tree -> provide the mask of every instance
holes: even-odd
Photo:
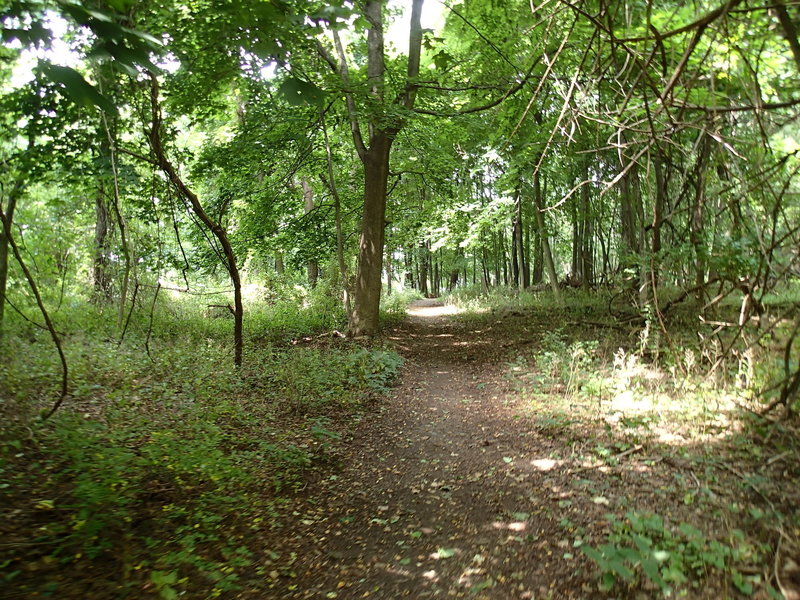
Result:
[[[319,51],[331,68],[340,76],[352,134],[353,143],[363,166],[364,180],[364,205],[362,215],[358,262],[349,327],[350,334],[355,336],[374,335],[378,330],[384,244],[387,192],[391,147],[406,121],[408,112],[414,107],[417,93],[422,41],[421,15],[423,0],[412,0],[407,67],[405,80],[395,98],[387,98],[390,88],[386,76],[385,36],[383,15],[385,4],[384,0],[368,0],[364,5],[362,17],[367,21],[367,48],[366,93],[362,99],[353,92],[356,86],[338,30],[332,28],[336,57],[323,45],[319,44]],[[365,105],[366,110],[357,108],[359,101]],[[367,113],[365,128],[361,114]]]

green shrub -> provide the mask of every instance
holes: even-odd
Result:
[[[698,585],[698,580],[714,572],[727,573],[735,587],[742,593],[749,594],[753,592],[753,586],[760,578],[746,577],[736,569],[736,565],[757,559],[761,549],[748,542],[740,530],[732,530],[726,542],[707,538],[703,532],[686,523],[681,523],[674,527],[669,527],[662,517],[656,514],[630,511],[623,522],[609,513],[608,518],[612,529],[606,542],[598,547],[582,546],[582,551],[598,565],[601,591],[609,591],[621,582],[631,585],[638,583],[644,577],[667,594],[673,592],[673,586]]]

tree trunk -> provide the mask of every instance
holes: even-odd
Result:
[[[498,244],[499,233],[496,235],[492,235],[493,250],[494,282],[494,286],[500,285],[501,278],[500,263],[500,250]]]
[[[95,201],[95,233],[92,275],[95,298],[107,301],[111,299],[111,283],[108,271],[108,251],[109,215],[104,196],[102,185],[96,190]]]
[[[695,300],[699,309],[705,304],[705,289],[707,258],[707,254],[703,236],[703,225],[705,194],[705,164],[710,151],[709,138],[708,134],[704,130],[699,146],[694,178],[695,193],[691,209],[690,224],[690,241],[695,252],[694,277],[694,286],[696,290]]]
[[[542,238],[542,233],[539,229],[538,224],[536,224],[536,228],[534,233],[532,283],[535,285],[540,284],[543,280],[544,260]]]
[[[302,178],[301,183],[303,192],[304,208],[304,214],[309,215],[315,209],[314,194],[313,189],[306,178]],[[309,284],[312,288],[316,287],[319,274],[319,269],[317,261],[312,258],[307,262],[307,275]]]
[[[387,247],[386,252],[386,276],[387,292],[387,296],[391,295],[392,291],[393,267],[392,257],[392,253],[391,249]]]
[[[159,166],[174,187],[189,203],[194,213],[218,240],[223,250],[224,256],[223,264],[228,272],[234,288],[234,365],[239,368],[242,364],[243,346],[243,308],[241,278],[233,250],[224,228],[210,218],[203,208],[198,197],[185,183],[180,177],[172,164],[167,157],[161,141],[161,113],[159,101],[159,86],[155,75],[151,74],[151,99],[152,125],[149,135],[150,146]]]
[[[515,285],[524,289],[530,286],[528,267],[525,254],[523,211],[520,188],[519,184],[516,195],[515,212],[515,217],[513,225],[513,235],[515,252],[514,259],[516,263],[515,276]]]
[[[407,246],[403,251],[404,255],[404,263],[405,267],[404,278],[404,284],[406,288],[415,288],[416,286],[414,278],[413,265],[413,250]]]
[[[422,242],[419,247],[418,262],[418,267],[417,271],[418,277],[418,288],[423,296],[424,298],[429,296],[428,284],[427,280],[428,276],[428,252],[426,243]]]
[[[391,141],[384,132],[378,132],[371,140],[369,149],[364,159],[364,205],[359,246],[359,254],[358,269],[354,294],[354,304],[349,326],[350,334],[354,336],[374,335],[379,330],[379,315],[385,220],[386,198]]]
[[[544,212],[539,173],[534,174],[534,202],[537,225],[540,235],[543,251],[545,265],[553,294],[556,301],[559,306],[563,305],[562,299],[548,237],[544,217]]]
[[[580,249],[581,263],[580,267],[581,273],[581,284],[584,291],[588,291],[594,279],[593,258],[593,232],[591,211],[590,194],[589,185],[584,185],[581,189],[581,198],[582,202],[581,213],[581,230],[580,234],[581,242]],[[587,161],[585,176],[588,181],[589,176]]]
[[[18,199],[23,193],[25,187],[21,178],[17,180],[7,196],[7,203],[5,209],[0,205],[0,211],[2,211],[2,220],[5,224],[5,227],[0,227],[0,336],[2,336],[8,277],[9,251],[9,238],[6,234],[6,228],[10,233],[12,225],[15,209]]]
[[[337,32],[332,32],[339,60],[338,66],[321,43],[318,48],[326,62],[338,72],[342,82],[354,145],[364,168],[364,203],[359,244],[359,261],[354,292],[354,303],[349,324],[349,334],[355,336],[373,335],[378,332],[386,204],[390,153],[392,142],[404,125],[403,117],[389,115],[399,108],[409,111],[413,108],[417,94],[423,32],[421,25],[422,0],[413,0],[411,9],[407,74],[404,86],[394,100],[386,102],[384,95],[385,70],[383,12],[385,0],[367,0],[363,5],[363,17],[369,25],[367,32],[367,78],[370,107],[369,111],[368,136],[362,133],[359,113],[349,79],[349,69],[344,49]]]
[[[505,238],[503,230],[498,231],[499,238],[500,258],[502,266],[503,276],[503,284],[508,287],[509,284],[509,279],[508,264],[506,250]]]
[[[657,294],[657,290],[659,279],[659,258],[662,245],[661,229],[666,199],[666,183],[663,172],[662,157],[658,151],[654,158],[655,186],[655,196],[653,208],[653,218],[651,232],[651,248],[652,254],[650,262],[650,274],[652,291],[653,295]]]
[[[523,264],[524,262],[525,267],[523,271],[523,287],[526,288],[530,287],[531,283],[531,266],[530,262],[531,252],[531,231],[530,224],[524,228]]]

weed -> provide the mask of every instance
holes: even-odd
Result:
[[[698,586],[700,579],[714,572],[726,573],[739,591],[746,594],[753,593],[753,585],[760,582],[759,576],[744,576],[736,566],[758,560],[763,549],[748,542],[740,530],[732,530],[728,540],[722,541],[707,538],[703,532],[686,522],[670,528],[659,514],[632,512],[626,513],[625,520],[619,520],[613,515],[607,515],[612,528],[606,542],[598,547],[582,546],[583,551],[599,568],[600,587],[601,591],[609,591],[621,582],[633,586],[643,578],[658,587],[664,594],[669,594],[677,587],[688,585]]]

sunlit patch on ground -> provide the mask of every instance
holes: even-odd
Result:
[[[414,301],[407,310],[408,314],[412,316],[432,319],[445,316],[457,314],[459,311],[457,307],[453,305],[444,305],[441,301],[430,299]]]

